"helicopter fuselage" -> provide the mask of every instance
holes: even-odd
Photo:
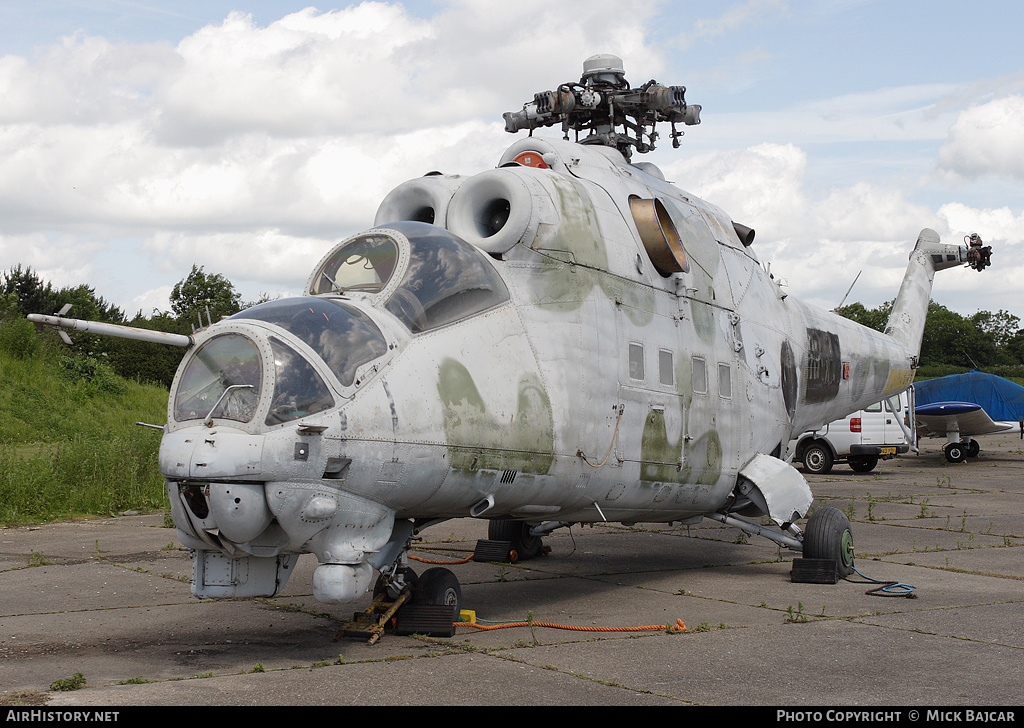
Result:
[[[532,522],[680,522],[729,509],[745,468],[757,452],[783,458],[790,437],[905,389],[912,382],[915,351],[904,342],[794,300],[763,267],[724,212],[664,182],[656,170],[628,164],[616,150],[530,138],[512,146],[496,169],[471,178],[433,175],[400,186],[381,206],[376,227],[336,246],[314,270],[303,297],[264,303],[200,331],[172,386],[160,461],[181,540],[201,556],[196,577],[200,597],[277,593],[296,554],[314,552],[322,565],[317,599],[345,602],[365,590],[370,570],[391,561],[415,522],[454,517],[513,518]],[[242,563],[255,574],[248,587],[238,578]],[[801,493],[793,517],[802,516],[810,500]],[[791,522],[789,509],[776,521]]]

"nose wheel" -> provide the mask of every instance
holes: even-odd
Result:
[[[413,589],[413,604],[452,607],[452,620],[457,622],[461,609],[461,589],[457,578],[454,573],[445,568],[435,567],[427,570],[420,576],[416,585]]]
[[[461,589],[457,577],[448,569],[437,567],[428,569],[419,576],[411,569],[403,567],[396,570],[394,574],[382,575],[374,587],[372,603],[361,613],[354,614],[352,620],[344,625],[337,637],[366,637],[369,644],[374,644],[382,638],[387,628],[391,625],[400,635],[419,634],[440,637],[452,637],[461,611]]]
[[[957,463],[965,461],[967,458],[967,449],[962,443],[956,442],[951,442],[944,445],[943,452],[946,460],[951,463]]]

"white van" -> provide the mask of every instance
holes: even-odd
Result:
[[[894,397],[875,404],[828,424],[819,430],[806,432],[790,443],[790,452],[794,453],[793,459],[802,462],[805,471],[815,474],[825,474],[830,472],[835,462],[847,462],[855,472],[871,472],[880,459],[888,459],[910,451],[910,443],[914,441],[912,406],[912,389]]]

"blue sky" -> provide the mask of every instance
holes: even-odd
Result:
[[[311,267],[334,242],[372,224],[377,202],[396,184],[435,168],[469,175],[492,167],[513,137],[502,131],[501,112],[518,108],[536,92],[578,78],[584,58],[604,51],[622,56],[629,81],[687,85],[687,101],[703,105],[702,125],[690,128],[677,151],[666,142],[650,156],[681,187],[714,202],[757,231],[757,249],[794,295],[822,306],[835,306],[857,274],[863,271],[850,297],[872,307],[894,297],[913,241],[921,227],[933,227],[949,242],[975,230],[994,247],[992,270],[949,272],[937,278],[933,299],[961,313],[1004,309],[1024,318],[1024,56],[1018,48],[1024,8],[1020,3],[741,0],[737,2],[486,2],[470,0],[316,6],[287,2],[76,0],[8,0],[0,5],[0,266],[29,265],[57,285],[88,284],[129,313],[167,308],[169,290],[196,263],[230,278],[246,298],[298,293]]]

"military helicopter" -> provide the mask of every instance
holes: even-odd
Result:
[[[785,458],[793,436],[903,391],[913,382],[934,271],[966,265],[982,271],[992,252],[976,235],[955,246],[926,228],[917,240],[885,334],[790,297],[754,254],[754,231],[718,208],[670,184],[655,165],[630,159],[655,147],[658,125],[669,124],[676,147],[683,127],[699,124],[701,107],[685,102],[685,86],[629,85],[619,57],[598,54],[585,61],[580,81],[561,84],[504,116],[508,133],[530,132],[505,151],[495,168],[470,177],[433,172],[401,184],[382,200],[372,228],[338,243],[315,266],[302,296],[265,302],[184,336],[161,335],[54,316],[29,316],[39,323],[122,336],[153,337],[188,349],[172,383],[159,460],[180,542],[193,554],[192,592],[202,598],[274,596],[284,588],[300,554],[314,553],[313,595],[320,603],[349,603],[367,592],[416,593],[423,604],[460,606],[462,592],[452,571],[434,567],[417,576],[407,565],[411,542],[421,530],[450,518],[488,519],[488,537],[524,560],[539,555],[544,535],[573,524],[659,522],[696,523],[707,517],[765,537],[848,576],[853,567],[853,540],[848,519],[835,508],[818,508],[801,528],[814,498],[805,479]],[[563,138],[541,138],[533,130],[561,124]]]

